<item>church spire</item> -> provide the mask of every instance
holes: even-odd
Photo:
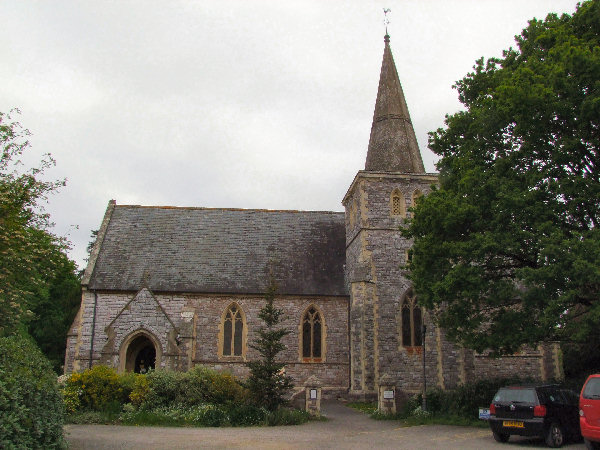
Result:
[[[389,35],[385,34],[385,44],[378,91],[366,161],[365,170],[372,171],[412,173],[425,173],[425,171],[407,106],[389,44]]]

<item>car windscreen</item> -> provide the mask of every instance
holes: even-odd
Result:
[[[503,388],[498,391],[494,398],[494,402],[503,402],[526,403],[537,403],[537,398],[536,394],[535,389],[521,388]]]
[[[600,399],[600,378],[590,378],[587,383],[582,393],[583,398],[590,399]]]

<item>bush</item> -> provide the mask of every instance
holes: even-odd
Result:
[[[189,406],[189,407],[207,403],[221,405],[233,403],[243,403],[247,396],[247,392],[237,381],[233,376],[227,373],[219,373],[213,370],[199,366],[197,366],[185,373],[162,370],[153,371],[144,376],[146,381],[137,380],[135,384],[130,398],[134,404],[148,410],[176,405]]]
[[[511,379],[500,379],[480,380],[476,382],[457,386],[454,390],[443,391],[437,387],[427,391],[427,411],[437,415],[446,415],[460,417],[467,419],[478,419],[478,411],[479,407],[487,407],[490,403],[499,388],[511,384],[521,384],[531,380],[524,380],[517,378]],[[422,406],[422,395],[420,394],[409,399],[404,408],[403,416],[411,415]]]
[[[283,409],[270,412],[264,408],[248,403],[248,392],[231,374],[218,372],[204,367],[198,366],[185,373],[162,370],[151,371],[147,374],[132,374],[118,375],[114,370],[104,366],[97,366],[78,374],[73,374],[66,378],[63,389],[65,404],[70,415],[69,420],[73,423],[120,423],[130,425],[195,426],[219,427],[226,426],[287,425],[303,423],[310,419],[306,412]]]
[[[231,426],[253,426],[265,424],[266,417],[268,413],[266,409],[255,405],[240,405],[231,407],[228,412],[229,419]]]
[[[200,366],[196,366],[182,376],[176,403],[184,405],[196,405],[202,403],[220,404],[237,403],[244,401],[247,396],[246,392],[233,376],[227,373],[219,373],[213,370]]]
[[[81,408],[96,411],[104,411],[108,409],[114,409],[127,401],[132,388],[122,382],[121,378],[114,369],[106,366],[98,365],[79,373],[74,373],[67,379],[63,393],[68,402],[67,407],[70,413]],[[75,398],[77,395],[79,399],[79,406]]]
[[[309,414],[304,411],[292,410],[282,408],[273,412],[254,405],[232,405],[228,406],[208,404],[202,404],[189,407],[176,406],[155,408],[151,410],[141,409],[128,409],[120,415],[118,422],[127,425],[189,426],[204,427],[284,425],[295,425],[304,423],[311,419]]]
[[[269,413],[266,418],[266,424],[270,426],[293,425],[297,425],[305,423],[312,419],[308,411],[294,409],[280,408],[276,410]]]
[[[176,403],[181,396],[179,394],[184,373],[165,370],[152,371],[145,375],[148,385],[148,389],[139,406],[147,410],[170,406]]]
[[[0,448],[65,448],[66,444],[63,437],[63,429],[64,407],[52,366],[33,343],[21,337],[0,337]]]
[[[139,407],[141,405],[145,402],[148,395],[150,389],[148,379],[146,375],[139,375],[135,377],[132,391],[130,394],[129,398],[131,402],[135,407]]]

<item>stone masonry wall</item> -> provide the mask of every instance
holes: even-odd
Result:
[[[399,388],[411,392],[418,391],[422,385],[423,372],[422,348],[406,348],[401,345],[401,301],[411,286],[404,271],[407,252],[412,243],[401,236],[400,229],[404,222],[404,217],[391,215],[391,197],[393,192],[399,192],[403,195],[406,208],[412,206],[414,192],[427,193],[436,177],[365,173],[360,171],[344,201],[346,210],[347,250],[347,279],[350,284],[351,300],[351,394],[373,395],[377,390],[378,380],[386,373],[397,379]],[[430,385],[438,384],[438,346],[433,327],[429,326],[426,338],[426,372]]]
[[[245,362],[256,357],[257,353],[247,345],[256,337],[256,332],[261,323],[258,314],[265,302],[262,296],[240,295],[158,294],[143,290],[138,293],[98,292],[93,357],[93,364],[107,364],[123,370],[123,345],[127,343],[128,336],[141,330],[154,336],[160,344],[161,361],[159,366],[179,370],[185,370],[193,365],[200,364],[220,370],[228,370],[238,376],[244,377],[248,373]],[[287,370],[298,387],[311,375],[316,375],[326,390],[345,390],[348,385],[348,297],[317,297],[283,296],[275,299],[276,306],[285,310],[282,325],[292,332],[283,339],[287,349],[282,355]],[[95,294],[84,290],[80,314],[73,324],[69,338],[65,368],[66,373],[88,369]],[[300,319],[310,305],[318,307],[324,320],[324,359],[320,362],[312,363],[303,362],[300,353]],[[227,307],[234,302],[241,308],[246,319],[245,354],[241,357],[221,356],[219,350],[222,317]]]

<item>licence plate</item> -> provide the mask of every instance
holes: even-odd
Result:
[[[523,428],[524,426],[524,422],[522,421],[510,421],[506,420],[502,423],[504,427],[512,427]]]

